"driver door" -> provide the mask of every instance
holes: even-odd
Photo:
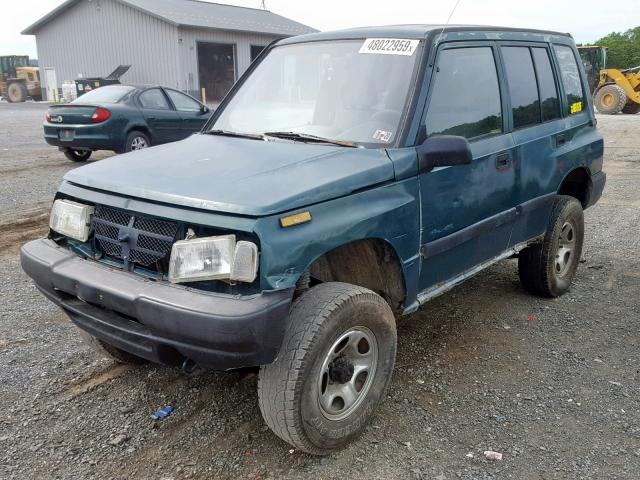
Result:
[[[469,141],[473,157],[471,164],[436,168],[419,175],[421,206],[421,257],[420,290],[427,291],[466,272],[472,273],[473,268],[494,258],[507,249],[516,213],[516,166],[514,162],[514,144],[510,134],[506,134],[505,115],[501,100],[501,83],[496,60],[498,56],[493,41],[444,44],[439,50],[427,102],[427,107],[422,123],[422,138],[440,134],[464,136]]]

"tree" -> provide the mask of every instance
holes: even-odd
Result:
[[[604,46],[608,48],[607,59],[607,67],[622,69],[634,67],[640,65],[640,25],[623,33],[614,32],[594,42],[595,45]]]

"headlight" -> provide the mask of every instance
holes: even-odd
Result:
[[[200,238],[175,242],[172,248],[169,269],[169,281],[173,283],[200,281],[219,279],[231,279],[250,283],[255,280],[257,272],[257,246],[250,242],[242,241],[236,242],[234,234],[221,236]]]
[[[59,199],[54,202],[50,216],[50,228],[59,233],[77,240],[85,242],[88,238],[90,230],[90,218],[94,211],[94,207],[67,200],[63,200]]]

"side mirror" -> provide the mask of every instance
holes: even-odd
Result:
[[[469,143],[466,138],[460,136],[444,135],[436,135],[426,139],[422,144],[416,147],[418,158],[418,164],[419,172],[428,172],[436,167],[462,165],[472,163],[472,155]]]
[[[210,108],[205,105],[202,105],[200,109],[200,110],[202,114],[206,114],[210,112]]]

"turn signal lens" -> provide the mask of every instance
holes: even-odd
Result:
[[[306,211],[280,218],[281,227],[285,228],[290,227],[311,221],[312,217],[309,211]]]
[[[97,108],[93,114],[91,118],[91,122],[94,123],[100,123],[105,121],[109,119],[110,118],[110,114],[109,110],[104,109],[100,108]]]
[[[45,117],[47,122],[51,122],[51,115],[49,111],[47,111]]]

